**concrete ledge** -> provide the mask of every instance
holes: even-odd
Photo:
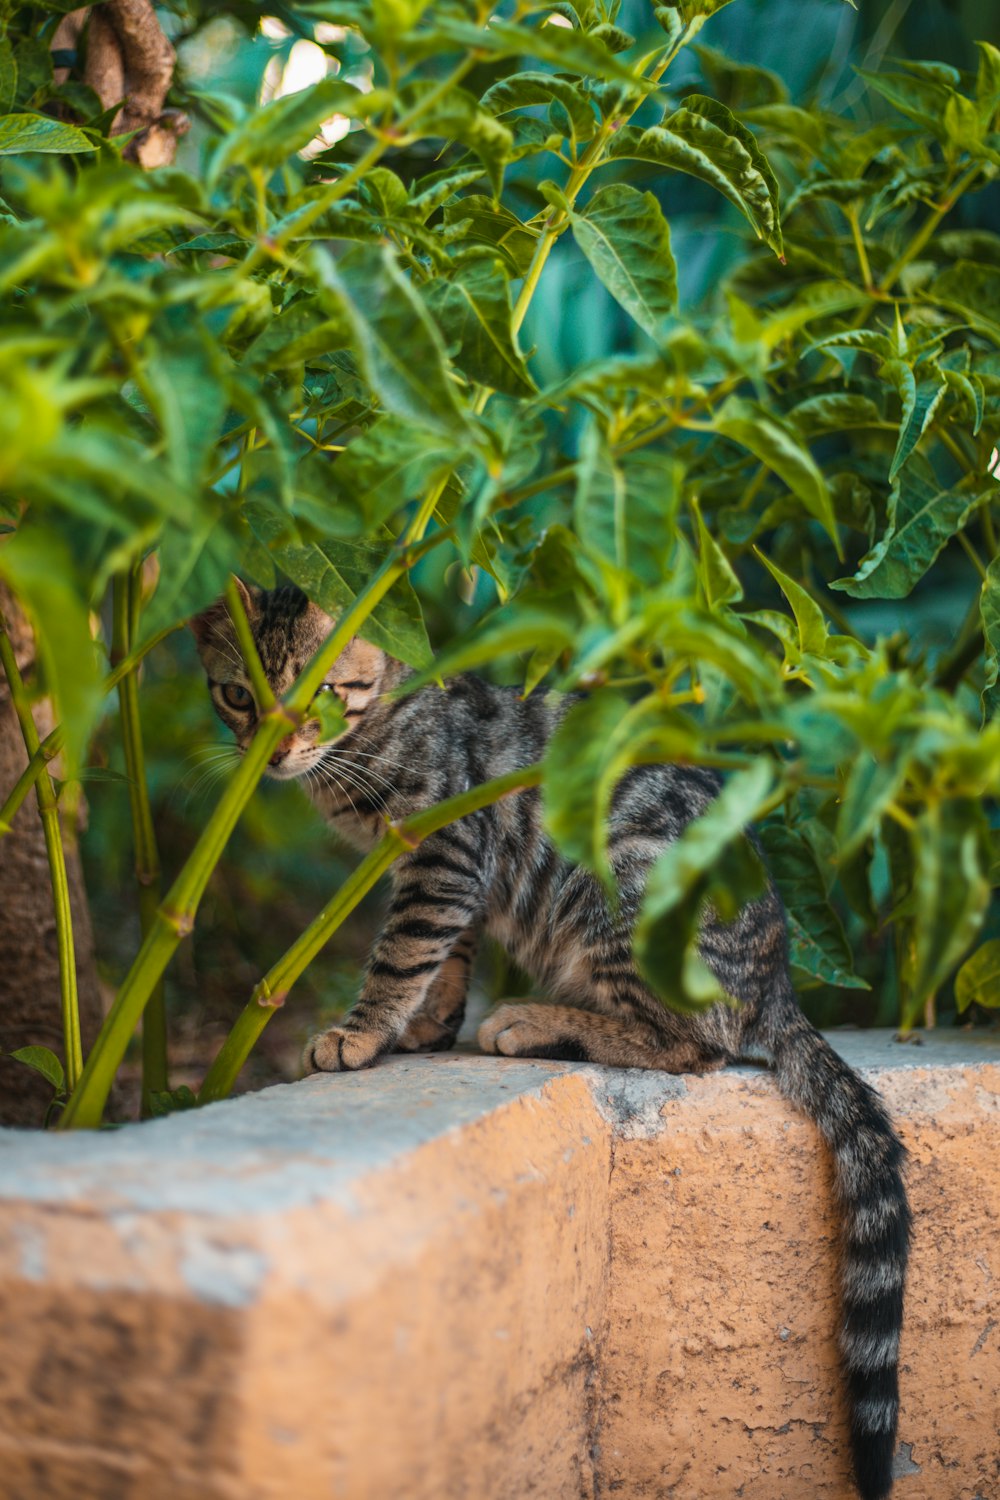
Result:
[[[743,1067],[700,1079],[458,1055],[391,1060],[372,1073],[316,1078],[136,1128],[71,1138],[0,1132],[0,1494],[10,1500],[500,1500],[566,1500],[614,1494],[658,1500],[848,1500],[850,1489],[835,1351],[835,1226],[828,1165],[813,1128],[782,1101],[765,1071]],[[918,1227],[902,1354],[903,1409],[897,1490],[900,1500],[995,1500],[1000,1494],[1000,1038],[946,1034],[921,1047],[898,1047],[883,1034],[840,1034],[834,1044],[883,1091],[912,1153],[909,1182]]]

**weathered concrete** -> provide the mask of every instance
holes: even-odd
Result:
[[[835,1353],[835,1227],[828,1166],[813,1128],[782,1101],[764,1070],[746,1067],[699,1079],[458,1055],[392,1060],[372,1073],[318,1078],[136,1128],[71,1138],[0,1132],[0,1497],[9,1500],[469,1500],[565,1500],[601,1495],[699,1500],[846,1500],[850,1496]],[[899,1047],[884,1034],[837,1033],[834,1043],[883,1090],[909,1145],[917,1233],[904,1348],[899,1500],[996,1500],[1000,1493],[1000,1191],[1000,1037],[949,1033],[924,1046]]]

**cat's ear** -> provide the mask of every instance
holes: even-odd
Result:
[[[230,626],[230,617],[225,598],[220,598],[206,610],[192,617],[188,622],[200,651],[219,640],[220,632],[224,639]],[[256,594],[234,575],[234,581],[240,596],[248,621],[252,624],[259,613],[259,602]]]

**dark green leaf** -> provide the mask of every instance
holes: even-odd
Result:
[[[508,280],[497,263],[481,260],[459,269],[450,279],[439,278],[424,289],[425,298],[449,346],[454,346],[454,361],[473,380],[514,397],[533,395],[537,389],[517,348],[511,320],[511,305]]]
[[[810,453],[793,432],[780,423],[778,419],[754,404],[741,398],[729,398],[714,419],[715,430],[746,448],[777,475],[800,500],[810,514],[819,520],[839,548],[836,523],[826,482]]]
[[[79,153],[96,151],[96,147],[83,132],[76,128],[41,115],[24,113],[4,115],[0,119],[0,155],[32,153]]]
[[[351,325],[355,351],[367,379],[389,409],[453,435],[467,434],[468,425],[446,367],[445,351],[437,329],[426,308],[400,268],[390,247],[356,246],[328,268],[329,283],[337,293]]]
[[[980,946],[959,969],[955,981],[955,998],[958,1011],[962,1014],[974,1002],[991,1009],[1000,1008],[1000,939],[991,939]]]
[[[963,527],[985,495],[942,485],[924,459],[914,459],[897,478],[890,497],[887,528],[881,540],[863,559],[853,577],[833,581],[831,586],[859,598],[902,598],[908,595],[950,539]]]
[[[8,1055],[39,1073],[52,1085],[58,1095],[64,1094],[66,1083],[64,1069],[59,1057],[49,1048],[37,1044],[12,1050]]]
[[[675,311],[677,299],[676,268],[671,250],[669,228],[655,197],[650,193],[642,193],[625,184],[613,184],[598,191],[582,213],[570,212],[574,237],[602,283],[627,313],[654,339],[660,338],[666,319]]]

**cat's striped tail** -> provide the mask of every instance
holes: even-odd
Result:
[[[788,1004],[771,1011],[770,1043],[778,1085],[784,1095],[813,1119],[832,1152],[843,1223],[841,1257],[842,1289],[841,1353],[846,1376],[855,1477],[862,1500],[881,1500],[890,1493],[898,1414],[898,1354],[911,1219],[902,1174],[905,1152],[879,1096],[837,1055],[799,1010],[789,987]]]

